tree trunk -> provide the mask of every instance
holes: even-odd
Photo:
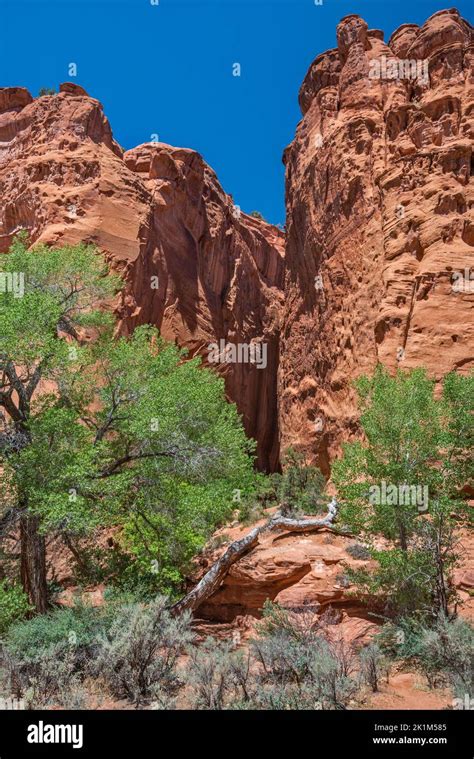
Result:
[[[406,531],[406,527],[403,521],[399,519],[398,522],[399,536],[400,546],[402,550],[406,553],[408,550],[408,545]]]
[[[20,521],[21,555],[21,582],[30,602],[37,613],[46,613],[48,606],[46,571],[46,556],[45,537],[39,533],[39,517],[23,512]]]
[[[436,537],[435,555],[436,571],[436,590],[438,613],[441,612],[445,618],[449,618],[448,597],[448,592],[445,579],[445,564],[443,555],[442,536],[442,525],[439,525]]]

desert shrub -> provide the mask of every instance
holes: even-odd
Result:
[[[257,498],[253,498],[245,501],[239,509],[239,520],[246,526],[253,525],[265,516],[265,507],[261,501]]]
[[[190,660],[186,675],[186,681],[191,690],[193,706],[199,709],[212,709],[304,710],[344,708],[356,691],[357,683],[353,676],[356,662],[354,652],[348,644],[334,636],[326,636],[327,628],[317,622],[314,613],[305,608],[293,613],[268,601],[264,609],[264,616],[257,629],[258,637],[253,641],[247,654],[233,651],[228,643],[207,639],[204,644],[190,650]]]
[[[56,90],[54,88],[42,87],[39,91],[38,96],[40,97],[54,95],[56,94]]]
[[[369,549],[365,546],[360,543],[353,543],[346,547],[347,553],[353,558],[357,560],[366,560],[370,559],[371,555]]]
[[[303,612],[301,621],[298,614],[292,614],[276,605],[266,603],[263,622],[259,628],[259,638],[253,642],[256,659],[260,663],[259,687],[257,694],[257,708],[293,708],[291,704],[298,704],[295,708],[311,708],[334,709],[344,708],[357,689],[356,681],[351,677],[353,670],[353,660],[352,653],[343,641],[332,639],[325,628],[310,622],[311,616]]]
[[[57,608],[46,615],[39,615],[29,620],[17,622],[10,627],[6,636],[0,663],[1,679],[5,691],[25,700],[27,708],[46,708],[52,706],[74,709],[83,707],[85,695],[82,685],[85,678],[90,672],[90,663],[97,649],[97,640],[110,623],[113,606],[97,609],[77,602],[72,608]]]
[[[351,643],[347,642],[341,634],[337,635],[335,634],[329,635],[328,631],[323,632],[326,636],[326,638],[332,658],[337,662],[337,673],[343,676],[349,678],[354,674],[357,669],[358,658],[355,650]]]
[[[30,610],[30,607],[27,596],[19,585],[10,584],[5,580],[0,582],[0,635],[4,635],[13,623],[20,620],[26,616]]]
[[[238,516],[240,521],[247,525],[253,524],[265,516],[265,510],[270,507],[278,505],[280,488],[281,487],[282,475],[278,473],[273,473],[265,476],[258,473],[255,479],[255,490],[247,496],[240,500],[238,504]]]
[[[378,643],[389,658],[412,662],[426,677],[431,688],[441,685],[450,685],[457,694],[473,693],[474,688],[473,673],[474,629],[466,620],[456,619],[450,622],[446,617],[442,616],[435,621],[431,627],[427,627],[425,619],[409,617],[398,620],[397,625],[387,623],[376,637]]]
[[[46,648],[42,648],[35,654],[24,655],[17,653],[13,653],[7,649],[2,652],[2,665],[0,671],[0,678],[3,692],[23,700],[27,709],[42,709],[54,706],[70,709],[79,709],[84,708],[85,700],[85,691],[82,686],[82,678],[76,670],[76,656],[73,647],[68,647],[61,643],[56,643]]]
[[[194,708],[208,710],[221,710],[225,708],[231,703],[236,702],[240,704],[249,701],[251,684],[250,673],[250,659],[240,652],[233,652],[230,643],[222,642],[209,637],[201,646],[190,649],[190,660],[186,674],[186,681],[191,689]]]
[[[310,609],[303,608],[300,613],[291,611],[267,599],[264,604],[263,609],[263,616],[257,627],[257,631],[260,637],[264,639],[284,634],[297,641],[303,641],[315,635],[315,618]]]
[[[96,608],[77,602],[74,606],[56,609],[47,614],[34,617],[30,620],[19,622],[11,626],[6,639],[6,645],[9,651],[16,655],[33,658],[53,647],[58,649],[73,647],[78,652],[95,644],[101,633],[107,627],[111,611],[110,607]]]
[[[182,615],[178,618],[172,618],[166,607],[167,600],[163,597],[158,597],[148,605],[140,603],[125,605],[119,610],[106,634],[102,637],[95,666],[96,673],[102,676],[113,694],[120,698],[125,697],[137,704],[153,699],[162,704],[164,696],[172,695],[179,685],[177,669],[177,659],[192,638],[189,615]]]
[[[265,220],[262,214],[258,211],[251,211],[249,215],[255,218],[260,220],[265,221]]]
[[[425,629],[421,635],[417,657],[421,670],[425,675],[431,687],[435,687],[438,682],[443,680],[451,685],[455,694],[463,697],[466,693],[471,695],[474,691],[474,629],[467,621],[459,619],[450,622],[444,617],[440,617],[432,629]]]
[[[54,705],[70,708],[82,708],[85,696],[84,682],[89,676],[103,681],[114,695],[120,698],[125,697],[138,704],[145,700],[153,700],[153,708],[171,708],[173,704],[173,692],[178,683],[176,668],[177,657],[191,638],[188,617],[183,615],[177,620],[173,620],[166,609],[166,600],[160,597],[147,605],[132,601],[129,595],[112,591],[104,607],[98,609],[79,604],[71,608],[57,609],[46,615],[40,615],[27,622],[17,623],[11,627],[0,660],[1,680],[5,691],[25,700],[29,708],[44,708]]]
[[[415,665],[418,657],[421,651],[421,643],[423,632],[427,629],[424,625],[423,619],[414,617],[403,617],[398,619],[396,623],[390,621],[383,625],[380,631],[374,639],[383,651],[385,656],[392,660],[402,660],[411,662]]]
[[[272,704],[286,702],[286,708],[291,708],[291,702],[297,703],[297,708],[320,708],[324,709],[343,708],[355,692],[357,683],[345,674],[338,659],[334,656],[328,641],[318,636],[306,644],[281,634],[254,643],[258,659],[262,666],[263,672],[261,677],[260,704],[259,708],[264,708],[263,703]]]
[[[223,547],[227,545],[232,541],[228,533],[222,533],[212,537],[207,546],[208,549],[213,551]]]
[[[261,685],[256,689],[248,708],[263,710],[293,710],[297,711],[308,710],[318,710],[322,709],[319,689],[311,684],[303,683],[300,685],[288,684],[278,687],[268,687],[268,684]],[[234,708],[243,708],[243,704],[237,703]]]
[[[311,660],[308,655],[310,648],[307,642],[292,635],[283,630],[268,635],[264,635],[254,642],[255,653],[263,668],[263,679],[270,683],[284,685],[290,683],[300,684],[310,677]]]
[[[378,691],[379,687],[379,683],[383,675],[388,673],[388,662],[380,646],[376,642],[372,642],[361,650],[360,655],[360,673],[362,681],[369,685],[374,693]]]
[[[350,587],[351,583],[350,575],[346,572],[342,573],[338,573],[335,578],[336,583],[340,585],[341,587],[346,588]]]

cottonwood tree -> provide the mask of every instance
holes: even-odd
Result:
[[[340,498],[340,520],[372,545],[372,554],[379,564],[377,572],[356,573],[361,584],[370,595],[384,597],[392,613],[422,613],[436,617],[440,611],[447,615],[452,593],[449,583],[449,575],[459,556],[458,528],[469,516],[462,490],[472,477],[472,461],[474,376],[448,375],[445,379],[441,397],[436,397],[434,384],[422,369],[391,375],[379,366],[372,378],[362,377],[356,384],[360,399],[363,440],[345,445],[342,458],[333,466],[333,477]],[[390,548],[376,550],[375,541],[379,535],[389,540]],[[415,497],[423,491],[423,498]]]
[[[116,284],[113,279],[106,278],[104,262],[83,246],[62,248],[51,252],[42,245],[28,254],[25,237],[21,236],[15,240],[8,255],[2,256],[2,270],[6,273],[15,273],[25,278],[25,291],[22,297],[8,291],[0,295],[0,463],[3,471],[0,503],[3,509],[2,526],[3,532],[14,520],[18,520],[21,538],[21,581],[37,611],[45,611],[47,605],[45,540],[39,529],[41,519],[35,508],[39,493],[35,493],[33,484],[21,477],[26,451],[33,445],[32,424],[43,411],[36,403],[38,395],[44,396],[40,405],[48,413],[48,402],[43,390],[45,383],[57,381],[62,369],[70,365],[69,339],[77,339],[78,330],[86,326],[99,327],[104,317],[92,308],[95,301],[113,294]],[[47,471],[38,471],[34,481],[49,477]]]
[[[207,370],[199,369],[199,359],[185,361],[182,351],[161,341],[155,328],[141,326],[129,339],[112,339],[111,318],[94,306],[117,290],[117,280],[108,275],[102,258],[91,248],[80,246],[51,250],[40,246],[29,252],[21,239],[4,258],[4,270],[25,272],[26,290],[23,298],[0,297],[0,405],[0,464],[2,471],[0,536],[19,525],[21,537],[21,581],[36,611],[44,612],[48,605],[45,540],[47,533],[80,537],[103,525],[118,525],[127,548],[143,573],[154,569],[159,587],[169,591],[182,577],[181,570],[219,521],[231,513],[233,488],[251,489],[254,477],[251,457],[255,444],[247,440],[235,408],[225,401],[223,382]]]

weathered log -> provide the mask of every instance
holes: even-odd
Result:
[[[333,530],[332,524],[337,514],[337,502],[334,497],[328,505],[328,512],[324,518],[291,519],[278,514],[263,525],[255,528],[242,538],[232,543],[218,560],[189,593],[170,607],[170,612],[175,616],[180,614],[187,610],[194,611],[217,590],[224,579],[231,566],[258,544],[259,537],[264,533],[279,529],[289,530],[293,532],[304,532],[324,528]]]

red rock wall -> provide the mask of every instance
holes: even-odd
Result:
[[[285,150],[287,221],[285,308],[280,348],[279,397],[282,451],[291,444],[303,451],[326,472],[342,441],[358,431],[352,379],[381,362],[390,368],[425,365],[438,381],[448,370],[468,371],[474,365],[474,292],[453,293],[452,272],[474,271],[473,155],[474,115],[473,28],[454,10],[437,13],[422,26],[404,25],[384,44],[382,31],[370,30],[358,15],[344,18],[337,29],[338,48],[319,55],[309,69],[299,94],[303,116],[292,144]],[[412,60],[428,66],[429,81],[379,79],[373,61],[387,59]]]
[[[453,10],[436,13],[423,26],[403,25],[385,45],[382,31],[370,30],[360,16],[348,16],[337,26],[338,47],[315,58],[299,92],[303,116],[292,144],[286,149],[287,244],[285,273],[282,235],[276,228],[245,215],[236,216],[231,196],[225,194],[212,171],[196,152],[153,142],[124,153],[114,140],[100,103],[73,84],[62,85],[60,94],[33,100],[24,88],[0,88],[0,252],[7,250],[14,234],[25,227],[33,240],[56,244],[83,241],[95,242],[125,275],[127,286],[116,311],[124,334],[148,321],[158,326],[165,337],[206,356],[209,344],[221,338],[231,343],[266,343],[266,369],[249,364],[221,364],[229,398],[237,402],[249,434],[257,439],[259,466],[270,471],[278,467],[279,449],[294,445],[327,473],[342,441],[358,431],[352,379],[381,362],[391,368],[425,365],[438,380],[451,369],[467,372],[474,362],[473,292],[453,292],[453,273],[474,270],[473,158],[474,113],[473,28]],[[377,79],[374,62],[412,60],[429,77],[389,79],[386,70]]]
[[[220,339],[235,343],[266,343],[266,368],[248,363],[214,365],[225,376],[227,393],[242,413],[247,433],[258,440],[258,462],[262,469],[275,470],[279,460],[276,385],[283,276],[283,234],[276,228],[242,213],[239,217],[231,198],[223,192],[214,173],[196,152],[160,144],[147,144],[125,154],[115,141],[100,104],[74,84],[64,84],[59,95],[34,99],[23,88],[6,88],[0,91],[0,252],[7,251],[15,233],[26,228],[32,241],[57,245],[82,241],[96,243],[126,279],[126,288],[117,309],[121,332],[128,333],[138,324],[151,323],[159,327],[164,337],[207,357],[209,344]]]
[[[283,300],[282,286],[284,274],[283,235],[278,229],[244,214],[239,215],[230,198],[223,192],[214,173],[196,152],[161,144],[148,144],[125,153],[125,165],[139,176],[150,197],[146,215],[142,218],[140,255],[128,268],[123,328],[128,331],[141,322],[157,324],[165,338],[187,347],[192,355],[198,353],[207,357],[209,345],[222,339],[233,345],[263,343],[266,349],[265,365],[246,363],[212,364],[225,375],[227,392],[242,411],[247,432],[258,441],[259,463],[262,468],[272,471],[278,467],[279,457],[276,386],[279,344],[279,323]],[[158,276],[158,291],[149,287],[153,276]]]

